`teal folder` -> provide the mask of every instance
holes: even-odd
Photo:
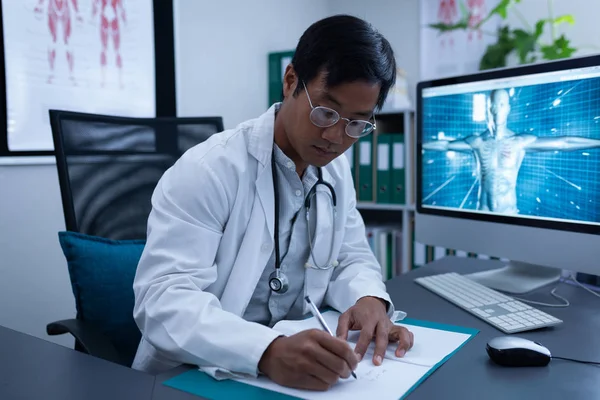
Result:
[[[358,146],[355,151],[357,150],[358,166],[357,164],[358,190],[358,200],[361,201],[370,202],[374,200],[374,195],[373,180],[374,176],[373,161],[373,135],[369,135],[360,138],[358,142],[357,141]]]
[[[391,203],[392,197],[392,187],[390,186],[391,180],[391,154],[392,134],[380,134],[377,138],[377,148],[375,164],[376,164],[376,182],[377,194],[376,203]]]
[[[400,399],[404,399],[418,387],[423,382],[456,353],[479,333],[479,330],[473,328],[456,326],[429,321],[417,320],[410,318],[406,318],[401,321],[396,321],[403,324],[407,324],[429,328],[443,330],[470,335],[468,339],[463,342],[455,351],[449,354],[443,359],[432,367],[431,367],[429,371],[404,394]]]
[[[392,191],[391,198],[391,202],[395,204],[405,204],[405,198],[406,194],[405,185],[405,165],[404,161],[405,157],[404,138],[404,134],[402,133],[392,134],[392,147],[391,184]]]
[[[227,400],[237,398],[241,398],[249,400],[258,399],[272,400],[285,399],[295,399],[295,397],[246,384],[232,380],[225,380],[219,381],[198,370],[190,370],[163,382],[164,385],[192,394],[206,398],[217,400]],[[475,329],[471,328],[442,324],[434,322],[406,318],[397,322],[399,323],[466,334],[471,336],[464,343],[438,363],[431,368],[420,380],[407,391],[401,399],[405,398],[420,384],[424,381],[476,335],[479,331]]]

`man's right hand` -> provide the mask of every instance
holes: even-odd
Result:
[[[258,365],[259,371],[266,375],[273,381],[283,386],[312,390],[327,390],[341,378],[348,378],[357,365],[359,360],[357,356],[346,341],[332,336],[324,331],[313,329],[300,332],[292,336],[281,336],[274,340],[266,349]]]

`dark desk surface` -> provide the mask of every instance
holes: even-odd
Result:
[[[155,377],[69,349],[63,346],[6,328],[0,326],[0,399],[20,400],[31,399],[89,400],[150,399],[153,391]]]
[[[416,389],[407,399],[436,399],[441,398],[464,399],[575,399],[600,399],[600,367],[559,360],[553,360],[548,367],[510,368],[497,366],[490,361],[485,350],[486,342],[495,336],[504,336],[502,332],[414,283],[413,279],[420,276],[451,271],[466,273],[503,266],[501,262],[480,260],[471,258],[447,257],[387,282],[388,290],[397,308],[406,311],[409,317],[474,328],[481,332],[477,335]],[[536,307],[565,321],[558,327],[523,333],[517,335],[539,342],[548,347],[553,355],[600,361],[600,299],[578,287],[561,282],[557,293],[570,300],[571,306],[563,308]],[[186,369],[180,368],[156,377],[153,400],[195,400],[199,398],[162,385],[165,380],[182,372]],[[541,289],[523,298],[551,303],[557,302],[549,293],[552,287]]]
[[[459,399],[600,399],[600,367],[553,359],[548,367],[524,368],[504,368],[491,363],[485,351],[485,345],[489,339],[504,334],[491,326],[414,283],[414,277],[450,271],[468,273],[501,265],[500,263],[467,258],[448,257],[387,282],[388,288],[396,307],[407,312],[410,318],[427,320],[479,329],[480,333],[476,336],[425,381],[409,396],[409,400],[446,398]],[[200,398],[162,385],[165,380],[186,370],[182,367],[156,377],[89,356],[50,342],[8,329],[0,327],[0,399],[29,399],[46,398],[66,400],[73,399],[123,399],[196,400]],[[541,342],[555,355],[596,361],[600,360],[600,299],[578,287],[562,283],[557,292],[571,301],[571,306],[566,308],[537,307],[562,319],[564,323],[556,327],[518,334],[523,337]],[[544,288],[526,298],[552,303],[556,300],[549,295],[550,288]]]
[[[558,399],[600,399],[600,367],[581,364],[568,361],[554,360],[546,367],[510,368],[498,366],[490,361],[485,350],[486,342],[495,336],[504,336],[503,332],[480,320],[414,283],[414,277],[451,271],[469,273],[484,269],[502,266],[501,262],[479,260],[471,258],[447,257],[411,272],[403,279],[389,281],[388,288],[395,306],[407,312],[409,317],[475,328],[481,330],[478,334],[413,392],[409,399],[429,399],[447,397],[459,399],[531,399],[535,398]],[[570,300],[571,306],[564,308],[536,307],[563,320],[563,324],[553,328],[514,334],[538,342],[548,347],[553,355],[600,361],[600,299],[578,287],[562,283],[556,293]],[[530,300],[552,303],[558,301],[549,295],[552,285],[522,297]]]

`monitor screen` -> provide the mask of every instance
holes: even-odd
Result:
[[[571,230],[597,231],[600,226],[600,65],[581,68],[498,77],[458,81],[449,79],[426,83],[420,87],[417,144],[417,205],[419,212],[458,217]]]

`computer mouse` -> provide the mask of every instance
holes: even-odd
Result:
[[[540,366],[547,366],[551,360],[551,354],[549,350],[539,343],[519,337],[509,336],[503,336],[491,339],[486,346],[486,350],[491,360],[500,365],[505,366],[519,367]]]

